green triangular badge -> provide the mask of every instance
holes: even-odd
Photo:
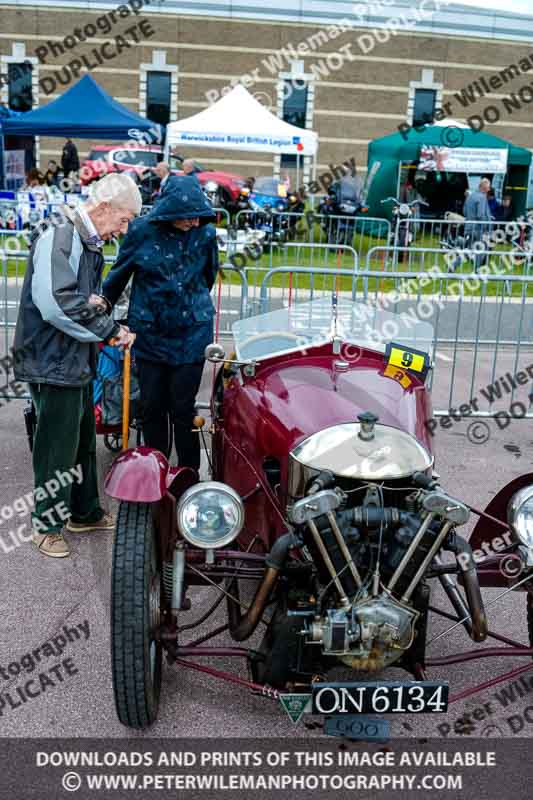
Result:
[[[291,719],[293,723],[297,724],[306,711],[311,709],[312,694],[294,693],[290,694],[280,695],[279,699],[283,707]]]

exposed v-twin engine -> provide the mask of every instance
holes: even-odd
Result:
[[[346,509],[346,494],[338,488],[321,490],[319,482],[314,490],[293,504],[290,511],[291,521],[300,526],[305,525],[306,548],[312,561],[322,561],[323,580],[336,592],[323,593],[321,606],[307,619],[305,630],[308,642],[320,644],[324,655],[335,657],[350,667],[360,671],[377,671],[398,660],[412,645],[420,612],[413,606],[413,596],[427,571],[455,526],[464,524],[470,515],[467,508],[439,490],[418,493],[416,513],[395,508],[370,505]],[[384,528],[387,536],[382,542]]]

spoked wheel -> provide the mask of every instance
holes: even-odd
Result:
[[[162,665],[162,644],[156,637],[161,621],[161,604],[162,592],[161,567],[150,504],[122,502],[118,513],[113,557],[111,603],[111,643],[114,696],[117,713],[122,724],[136,728],[145,728],[154,722],[157,716],[160,696]]]

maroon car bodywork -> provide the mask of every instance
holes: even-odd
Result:
[[[403,372],[387,373],[384,355],[368,350],[360,351],[355,361],[339,368],[339,356],[333,355],[331,343],[300,352],[272,357],[258,363],[254,377],[247,377],[243,371],[226,380],[221,404],[215,391],[212,397],[213,441],[212,451],[213,479],[231,485],[245,500],[246,516],[245,526],[238,541],[245,550],[255,538],[253,551],[268,554],[274,542],[284,531],[283,519],[287,503],[288,456],[291,450],[308,436],[333,425],[356,421],[358,414],[370,410],[378,415],[380,423],[398,428],[411,434],[432,453],[432,439],[427,424],[432,416],[431,397],[423,381],[411,375],[409,387],[401,384]],[[170,502],[173,509],[183,492],[198,480],[195,471],[171,468],[163,455],[148,448],[136,448],[125,452],[116,459],[106,480],[106,492],[117,499],[139,502]],[[475,528],[470,541],[473,550],[501,535],[506,528],[507,505],[512,495],[522,487],[533,483],[533,474],[527,474],[512,481],[493,498]],[[495,553],[477,564],[481,586],[506,587],[512,584],[498,568],[507,551],[500,555]],[[279,483],[272,488],[266,479],[265,465],[273,461],[279,464]],[[170,527],[165,535],[169,542],[179,536],[170,510],[163,515]],[[223,376],[220,370],[217,381],[220,386]]]
[[[371,410],[377,414],[381,423],[412,433],[431,452],[432,442],[425,423],[432,416],[430,396],[422,382],[415,379],[407,390],[395,379],[384,375],[385,361],[381,354],[365,350],[347,370],[335,368],[340,356],[332,355],[332,345],[328,344],[308,351],[270,359],[258,365],[255,377],[231,380],[224,393],[222,414],[215,422],[215,479],[229,484],[243,497],[255,488],[258,478],[264,479],[264,464],[274,458],[281,467],[280,486],[276,496],[281,512],[286,506],[288,455],[296,445],[312,434],[336,424],[355,422],[359,413]],[[265,551],[269,551],[275,539],[283,532],[281,519],[264,493],[260,491],[246,503],[247,517],[240,543],[247,546],[253,536],[259,536]]]
[[[213,552],[210,578],[201,576],[206,564],[206,552],[190,546],[186,550],[186,581],[191,585],[214,584],[236,574],[225,570],[227,562],[238,560],[240,574],[261,581],[272,545],[286,529],[284,522],[287,501],[289,452],[299,443],[312,434],[336,424],[355,422],[359,413],[372,410],[382,423],[413,434],[431,453],[433,443],[427,424],[432,416],[430,395],[422,380],[387,367],[384,355],[361,349],[356,360],[348,364],[332,353],[332,343],[301,352],[270,358],[258,363],[253,376],[241,367],[220,367],[214,380],[211,406],[213,443],[212,452],[213,479],[229,484],[243,497],[246,513],[245,526],[233,550],[223,549]],[[135,502],[151,501],[163,559],[171,562],[178,538],[176,506],[182,494],[199,480],[195,470],[171,468],[163,455],[146,447],[124,452],[115,462],[106,480],[106,491],[117,499]],[[280,693],[241,676],[189,660],[193,656],[249,658],[246,648],[206,647],[205,642],[225,631],[227,624],[172,652],[177,665],[237,684],[276,699]],[[413,673],[416,680],[428,680],[426,669],[483,658],[520,657],[531,659],[533,649],[490,630],[487,636],[506,647],[486,647],[429,659],[415,665]],[[505,519],[510,495],[533,482],[533,473],[513,480],[497,494],[480,517],[470,541],[473,550],[509,530]],[[500,568],[503,555],[489,556],[476,565],[480,586],[512,588],[517,581]],[[452,696],[450,704],[522,675],[532,664],[525,664]],[[465,620],[430,605],[431,611],[457,625]],[[277,462],[276,482],[267,474],[266,463]],[[531,584],[522,582],[519,590],[532,592]],[[165,635],[176,638],[174,629]],[[517,550],[514,544],[506,553]]]

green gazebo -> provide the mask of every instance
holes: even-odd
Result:
[[[397,197],[405,171],[416,169],[420,161],[422,147],[448,147],[454,151],[465,149],[508,150],[507,170],[503,185],[504,192],[513,196],[513,205],[515,217],[525,213],[527,205],[529,170],[533,154],[525,148],[519,147],[503,139],[484,132],[477,132],[468,127],[450,120],[443,123],[424,126],[401,133],[399,132],[372,140],[368,150],[368,171],[376,170],[375,175],[370,185],[367,201],[371,215],[379,217],[390,216],[390,205],[382,205],[380,201],[389,196]]]

